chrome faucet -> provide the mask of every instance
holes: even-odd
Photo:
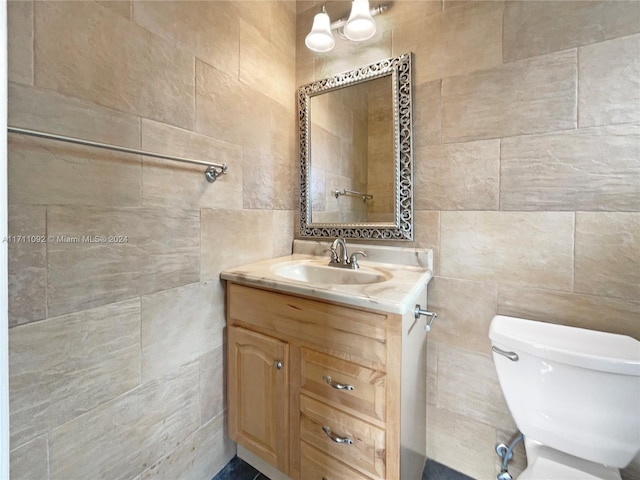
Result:
[[[359,251],[355,252],[349,257],[345,239],[341,237],[337,237],[333,242],[330,249],[331,255],[331,259],[328,265],[343,268],[358,269],[359,267],[357,255],[361,255],[366,258],[366,253]],[[340,253],[338,253],[338,247],[340,247]]]
[[[333,242],[331,247],[331,251],[336,253],[332,256],[337,260],[335,263],[345,265],[348,263],[348,259],[347,248],[345,239],[341,237],[337,237]],[[338,247],[341,247],[341,255],[338,254]]]

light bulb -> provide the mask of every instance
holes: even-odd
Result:
[[[334,47],[335,43],[331,30],[330,18],[326,12],[324,7],[322,7],[322,11],[314,16],[314,19],[311,31],[305,38],[305,44],[310,50],[318,52],[325,52],[329,51]]]
[[[343,28],[344,35],[350,40],[355,41],[363,41],[372,37],[376,31],[376,25],[370,13],[369,0],[354,0],[352,4],[352,9],[349,18]]]

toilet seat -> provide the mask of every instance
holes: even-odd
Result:
[[[529,458],[529,465],[525,471],[516,480],[622,480],[618,469],[591,462],[544,446],[540,446],[533,452],[535,458]]]

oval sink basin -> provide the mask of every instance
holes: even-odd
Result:
[[[332,267],[316,263],[301,262],[276,265],[273,270],[275,274],[281,277],[302,282],[309,283],[352,285],[357,285],[379,283],[384,282],[391,279],[391,273],[382,270],[363,267],[357,270],[353,270],[344,268]]]

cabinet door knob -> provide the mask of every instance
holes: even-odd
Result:
[[[283,363],[281,361],[277,360],[274,363],[275,368],[279,370],[283,368]]]
[[[329,385],[334,388],[338,390],[346,390],[350,391],[354,390],[354,386],[347,384],[342,384],[332,381],[331,377],[327,375],[323,376],[323,380]]]
[[[323,426],[322,429],[325,433],[333,442],[341,444],[352,444],[354,443],[352,439],[348,437],[341,437],[332,432],[330,427],[326,426]]]

